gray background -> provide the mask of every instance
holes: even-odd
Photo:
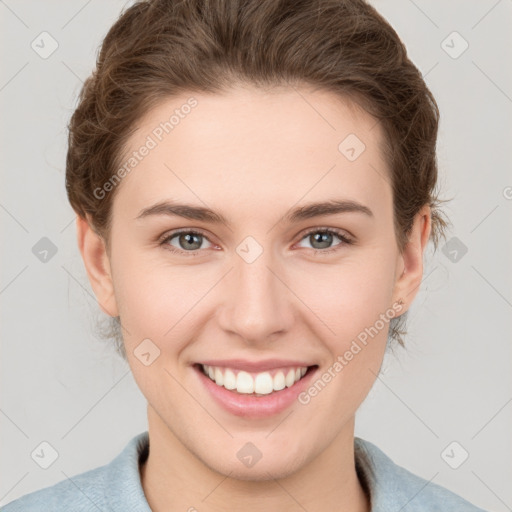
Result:
[[[453,222],[448,249],[457,251],[457,258],[430,249],[426,257],[424,282],[410,312],[407,348],[388,355],[380,376],[357,416],[356,434],[375,443],[396,462],[428,480],[445,486],[483,508],[496,511],[512,510],[512,395],[511,376],[512,288],[511,261],[512,177],[511,173],[512,53],[511,37],[512,1],[373,0],[373,4],[394,26],[438,101],[442,116],[439,143],[439,160],[443,197],[454,197],[446,212]],[[0,25],[2,61],[0,83],[2,181],[0,203],[2,238],[0,289],[1,321],[1,411],[0,506],[24,494],[111,461],[134,435],[146,429],[145,400],[132,379],[128,366],[94,333],[94,324],[103,316],[94,299],[76,243],[74,214],[67,201],[64,185],[66,126],[82,81],[92,72],[98,45],[127,2],[116,0],[30,1],[0,0]],[[30,456],[46,440],[59,454],[49,469],[42,469]],[[43,59],[30,45],[45,30],[59,43],[55,53]],[[41,262],[32,250],[46,236],[58,250]],[[459,444],[450,452],[452,466],[466,449],[470,457],[457,469],[452,469],[441,455],[453,440]],[[459,56],[463,41],[449,35],[456,30],[470,46]]]

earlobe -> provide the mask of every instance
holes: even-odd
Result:
[[[86,220],[77,214],[76,224],[77,234],[77,243],[82,256],[89,280],[95,294],[98,303],[103,312],[114,317],[119,315],[115,298],[110,264],[103,238],[92,229],[90,220]]]
[[[424,252],[430,237],[431,225],[431,208],[426,204],[416,215],[409,237],[409,240],[399,260],[400,267],[397,270],[400,276],[395,283],[394,302],[403,301],[404,312],[408,310],[415,297],[419,290],[423,277],[423,258]]]

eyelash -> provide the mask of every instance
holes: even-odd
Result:
[[[342,231],[332,228],[313,228],[302,235],[300,241],[314,233],[331,234],[335,235],[343,242],[333,247],[325,249],[312,249],[315,255],[325,255],[339,250],[342,245],[350,245],[354,243],[352,239],[346,236]],[[194,257],[200,255],[201,250],[187,251],[179,250],[168,244],[169,241],[178,235],[183,233],[196,235],[200,235],[208,240],[206,234],[198,230],[192,229],[184,229],[180,230],[177,230],[165,235],[162,239],[160,239],[159,245],[176,254]]]

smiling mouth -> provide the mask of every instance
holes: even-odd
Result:
[[[300,366],[281,368],[274,368],[270,370],[262,372],[248,372],[232,368],[222,367],[217,367],[204,364],[198,364],[197,367],[201,372],[217,385],[235,393],[256,396],[264,396],[272,394],[293,386],[298,382],[308,373],[316,368],[316,366]]]

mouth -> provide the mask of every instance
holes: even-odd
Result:
[[[225,360],[223,361],[211,361],[193,364],[193,368],[202,387],[210,399],[225,411],[236,416],[255,419],[270,417],[286,410],[296,402],[300,393],[305,390],[312,380],[319,367],[318,365],[306,365],[302,362],[267,361],[266,363],[255,363],[239,360]]]
[[[261,372],[254,372],[246,371],[235,368],[226,367],[203,364],[196,365],[202,373],[218,386],[230,391],[240,394],[255,396],[264,396],[272,394],[293,386],[317,366],[297,366],[274,368]]]

